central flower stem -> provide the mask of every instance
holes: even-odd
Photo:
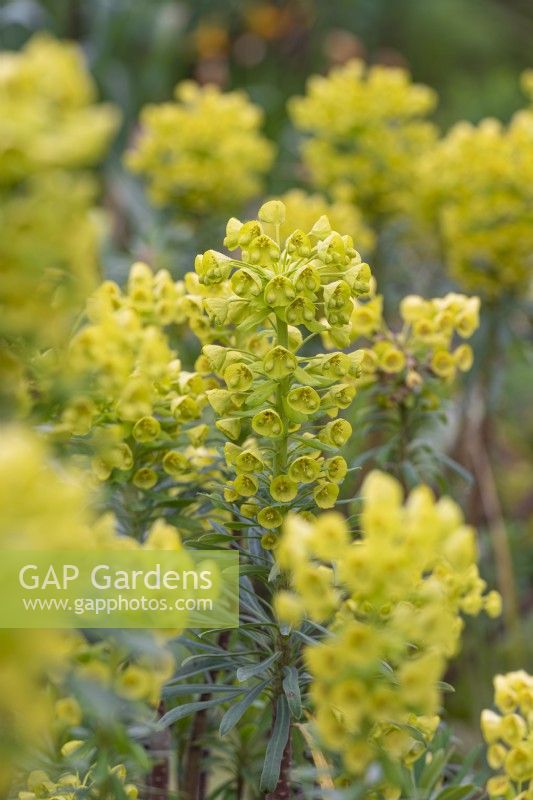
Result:
[[[288,393],[290,386],[290,377],[285,377],[278,383],[276,395],[276,409],[282,421],[283,427],[283,434],[277,441],[276,451],[274,457],[274,473],[276,476],[285,472],[287,465],[288,435],[288,422],[285,418],[283,399]],[[281,346],[288,349],[289,340],[288,337],[288,324],[284,321],[278,318],[276,327],[277,345]]]

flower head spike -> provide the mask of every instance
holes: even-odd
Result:
[[[308,335],[322,334],[341,348],[349,345],[351,316],[355,299],[367,291],[370,271],[355,248],[352,236],[333,230],[328,217],[307,218],[303,227],[290,227],[284,202],[273,198],[259,210],[258,219],[242,223],[233,217],[227,224],[225,246],[237,252],[231,260],[211,249],[197,258],[196,274],[184,278],[188,292],[182,304],[194,330],[206,343],[196,366],[204,381],[203,394],[217,415],[216,425],[234,444],[225,447],[225,463],[231,478],[224,492],[226,501],[239,507],[247,519],[253,518],[268,531],[279,526],[288,509],[271,504],[273,499],[282,504],[295,501],[303,514],[310,516],[317,507],[331,508],[339,493],[339,485],[348,469],[342,459],[325,465],[319,451],[331,452],[345,444],[352,431],[347,420],[333,420],[317,433],[312,421],[319,413],[334,417],[353,400],[363,357],[341,353],[305,355]],[[323,208],[323,201],[291,197],[292,212]],[[274,546],[275,535],[265,538],[262,546]],[[250,497],[253,491],[254,504],[241,500]]]

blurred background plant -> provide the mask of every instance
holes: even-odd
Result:
[[[477,742],[479,710],[491,704],[491,675],[518,669],[530,658],[533,627],[532,418],[528,390],[532,358],[531,321],[533,120],[530,72],[519,86],[521,73],[532,66],[533,10],[528,0],[408,0],[392,4],[386,0],[285,0],[159,0],[132,5],[124,0],[5,0],[0,7],[0,244],[0,406],[4,417],[31,413],[41,421],[45,407],[65,408],[68,435],[99,402],[97,384],[88,406],[79,402],[80,386],[64,385],[57,362],[49,364],[48,346],[63,342],[100,277],[126,283],[132,260],[142,259],[163,277],[144,279],[150,298],[144,306],[141,269],[118,305],[131,303],[139,358],[151,359],[148,339],[167,369],[178,342],[184,370],[192,368],[199,346],[179,319],[170,319],[169,341],[150,327],[154,308],[174,292],[193,293],[178,282],[192,267],[193,255],[221,240],[227,215],[253,218],[261,199],[282,196],[287,206],[287,226],[304,228],[326,212],[334,228],[353,235],[356,247],[370,260],[381,293],[362,306],[352,332],[393,341],[400,337],[411,367],[410,385],[387,369],[358,396],[348,417],[355,431],[350,466],[364,467],[346,482],[343,498],[351,501],[368,466],[388,466],[409,486],[415,461],[423,478],[455,495],[479,530],[483,574],[496,582],[504,598],[505,622],[469,621],[464,652],[451,668],[456,693],[448,697],[447,710],[468,743]],[[416,293],[430,299],[464,291],[481,297],[481,327],[470,340],[475,360],[452,399],[443,373],[435,394],[424,380],[419,392],[406,324],[413,321],[398,302],[401,295]],[[353,73],[353,81],[335,97],[330,115],[338,108],[347,126],[327,143],[338,164],[349,163],[340,188],[330,175],[313,175],[312,158],[300,155],[324,144],[295,109],[309,90],[310,75],[326,75],[332,67]],[[403,70],[408,70],[417,89],[415,147],[394,151],[402,104],[413,85]],[[195,181],[204,175],[207,187],[201,199],[172,184],[169,162],[192,151]],[[164,124],[159,177],[166,182],[153,204],[146,189],[157,178],[148,158],[142,159],[152,124]],[[206,97],[215,105],[211,126],[192,127],[190,139],[182,138],[180,108]],[[146,434],[112,417],[104,425],[143,461]],[[122,447],[126,478],[116,462],[102,479],[126,492],[151,492],[147,484],[132,487],[128,452]],[[395,448],[405,433],[406,398],[425,405],[408,432],[409,458],[401,469]],[[113,320],[118,308],[110,308],[101,320],[90,319],[109,346],[126,333]],[[383,398],[384,407],[362,423],[360,398],[367,391]],[[365,85],[365,126],[344,104]],[[233,104],[247,115],[250,131],[224,123],[223,105],[231,119]],[[192,454],[187,470],[209,471],[210,453]],[[372,95],[369,75],[391,100],[391,115],[385,119],[379,93]],[[436,374],[454,371],[459,364],[441,355]],[[255,752],[254,737],[244,734],[232,746]],[[89,71],[76,50],[41,34],[78,43]],[[122,392],[138,362],[124,365]],[[218,91],[193,88],[189,80],[216,85]],[[204,445],[200,431],[189,442],[195,452]],[[364,466],[355,459],[362,448],[371,454]],[[65,429],[55,433],[59,450],[65,443]],[[156,119],[163,108],[170,109],[170,120]],[[243,140],[252,160],[240,159]],[[188,481],[183,463],[173,466]],[[382,343],[377,356],[387,363]],[[390,95],[388,79],[399,93]]]
[[[2,275],[0,294],[0,373],[2,377],[1,403],[10,412],[13,406],[29,402],[31,363],[50,346],[64,343],[88,293],[97,285],[100,275],[101,213],[95,207],[97,184],[93,176],[84,171],[102,158],[119,121],[118,111],[111,105],[96,103],[96,88],[79,49],[72,43],[58,42],[46,33],[36,34],[19,52],[1,52],[0,57],[0,113],[2,117],[2,133],[0,147],[0,264]]]

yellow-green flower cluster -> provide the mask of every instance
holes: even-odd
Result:
[[[495,119],[485,119],[477,127],[465,122],[458,123],[419,164],[420,195],[425,211],[437,224],[444,257],[451,274],[465,290],[478,292],[494,299],[506,293],[523,294],[530,284],[533,260],[533,112],[523,111],[516,114],[507,127]]]
[[[195,267],[201,285],[226,287],[222,296],[204,298],[204,306],[214,329],[226,344],[205,344],[198,366],[205,362],[221,383],[206,393],[217,418],[216,426],[230,440],[225,449],[227,465],[237,475],[225,493],[228,502],[245,503],[245,514],[255,516],[262,527],[272,530],[280,526],[288,508],[333,507],[348,465],[337,453],[351,435],[351,425],[337,414],[350,405],[356,393],[352,378],[358,374],[361,354],[337,352],[304,357],[298,354],[303,342],[302,328],[312,334],[326,332],[337,345],[348,344],[349,324],[356,297],[369,292],[370,270],[354,248],[352,238],[333,232],[326,216],[319,219],[308,233],[297,229],[283,239],[279,233],[286,211],[281,201],[270,201],[261,207],[258,220],[242,223],[235,219],[229,220],[225,244],[230,250],[241,249],[240,260],[211,250],[197,257]]]
[[[400,315],[403,325],[399,332],[392,331],[383,319],[381,295],[374,296],[367,302],[357,302],[351,318],[351,332],[354,340],[363,337],[371,340],[373,346],[366,350],[366,357],[363,362],[364,372],[361,382],[372,382],[380,379],[389,380],[395,375],[407,390],[419,392],[429,378],[450,382],[454,379],[458,371],[469,371],[473,361],[472,347],[464,343],[455,346],[455,340],[470,338],[479,326],[479,298],[450,292],[441,298],[425,299],[417,295],[406,296],[400,303]]]
[[[207,311],[207,306],[212,310],[219,301],[226,301],[232,294],[231,284],[228,280],[215,284],[207,285],[201,282],[197,272],[187,272],[182,281],[177,283],[181,297],[179,301],[179,322],[185,324],[203,344],[224,340],[232,340],[234,333],[229,325],[224,327],[221,320],[214,326]]]
[[[303,157],[314,183],[319,187],[354,200],[370,219],[403,210],[405,193],[411,188],[417,159],[433,142],[436,135],[434,126],[424,119],[435,105],[435,93],[426,86],[413,84],[406,70],[379,66],[367,68],[361,61],[354,61],[334,70],[326,77],[314,76],[308,81],[306,97],[293,99],[288,107],[296,128],[311,133],[311,138],[303,145]]]
[[[73,172],[74,168],[90,166],[103,155],[118,122],[117,114],[112,107],[95,104],[95,88],[76,45],[56,41],[45,35],[37,35],[19,53],[0,53],[0,271],[2,278],[0,293],[0,382],[2,386],[0,405],[2,411],[26,410],[30,403],[27,382],[33,359],[37,353],[64,340],[87,295],[97,284],[99,248],[102,230],[101,222],[93,207],[97,188],[89,176]]]
[[[239,207],[261,191],[262,177],[273,161],[274,147],[259,131],[263,112],[251,103],[245,93],[238,91],[223,93],[215,86],[202,87],[189,80],[177,85],[175,92],[176,102],[145,106],[141,118],[141,131],[135,146],[126,156],[127,167],[147,178],[150,199],[157,205],[167,205],[181,212],[198,215]]]
[[[91,522],[86,511],[87,497],[80,475],[51,463],[44,447],[34,434],[17,427],[3,427],[0,438],[0,545],[2,549],[65,549],[91,546]],[[4,788],[15,760],[29,743],[35,743],[52,721],[52,709],[42,681],[49,670],[59,674],[66,669],[76,639],[69,633],[36,630],[28,637],[26,630],[0,630],[0,746],[0,787]]]
[[[486,709],[481,713],[481,728],[484,738],[488,745],[487,759],[490,767],[498,773],[488,780],[486,788],[490,797],[512,800],[531,800],[533,796],[533,676],[521,670],[501,675],[496,675],[494,679],[494,701],[499,713]]]
[[[84,64],[78,47],[71,43],[57,41],[47,35],[40,34],[33,37],[21,51],[0,53],[0,185],[12,184],[29,175],[57,168],[73,169],[94,164],[103,155],[118,124],[118,114],[112,106],[96,104],[95,86]]]
[[[44,444],[33,434],[23,428],[7,426],[2,428],[0,440],[0,541],[3,549],[25,549],[87,547],[91,545],[92,529],[84,510],[87,503],[86,491],[83,487],[81,474],[72,470],[66,471],[49,461]]]
[[[352,237],[360,252],[368,254],[372,251],[375,241],[375,235],[369,226],[365,223],[362,213],[359,208],[352,203],[340,199],[330,202],[322,195],[318,193],[309,194],[299,189],[294,189],[287,192],[279,198],[285,207],[285,220],[280,227],[280,236],[283,241],[295,230],[309,231],[316,221],[323,216],[327,216],[333,230],[346,232]]]
[[[364,222],[360,211],[353,204],[340,200],[329,203],[320,193],[308,194],[298,189],[287,192],[279,198],[285,207],[284,219],[279,228],[280,241],[285,241],[295,230],[306,231],[310,230],[318,219],[326,216],[333,230],[348,232],[361,251],[367,253],[372,250],[375,238],[373,232]],[[207,302],[208,306],[215,307],[220,299],[228,298],[234,293],[229,280],[214,284],[201,283],[197,273],[186,273],[183,282],[178,283],[181,298],[180,303],[181,314],[179,322],[185,321],[202,343],[208,343],[221,340],[223,333],[220,323],[215,328],[206,310],[206,300],[212,298],[214,302]],[[232,339],[234,331],[228,326],[227,332]]]
[[[153,640],[146,652],[133,653],[109,637],[98,643],[94,644],[82,640],[76,648],[72,658],[71,669],[77,681],[87,681],[115,694],[119,697],[132,702],[141,702],[157,708],[161,698],[161,690],[163,685],[173,674],[175,667],[174,659],[162,644],[158,647]],[[60,696],[54,704],[55,727],[58,734],[63,738],[68,734],[71,727],[79,726],[83,717],[83,712],[75,697],[67,696]],[[129,543],[125,545],[115,539],[111,546],[131,548],[140,546],[128,537],[123,538]],[[160,544],[160,540],[152,536],[149,548],[165,549]],[[167,535],[172,530],[176,539],[174,550],[182,545],[175,529],[168,527]],[[152,530],[161,531],[162,521],[158,521]]]
[[[87,303],[87,322],[72,339],[66,357],[69,376],[77,391],[63,412],[58,429],[77,436],[90,436],[91,447],[97,451],[92,466],[101,480],[107,480],[114,471],[129,477],[139,489],[151,489],[161,478],[189,479],[213,460],[204,445],[209,428],[198,422],[207,400],[206,390],[214,383],[197,374],[185,370],[170,343],[165,327],[181,318],[179,287],[164,269],[154,274],[146,264],[139,262],[133,265],[124,293],[114,282],[105,281]],[[186,428],[185,440],[178,442],[177,437]]]
[[[27,345],[44,348],[62,341],[70,328],[74,315],[80,311],[88,294],[96,287],[98,279],[98,255],[101,236],[101,224],[93,208],[96,187],[89,176],[75,176],[66,172],[49,171],[32,176],[16,189],[11,189],[3,199],[0,217],[0,270],[2,277],[0,288],[0,336],[10,341],[22,338]]]
[[[196,257],[195,269],[201,283],[208,286],[230,281],[230,293],[221,299],[207,299],[205,307],[215,324],[232,324],[249,331],[261,325],[302,327],[313,333],[326,333],[338,344],[347,344],[349,340],[349,325],[355,299],[369,293],[371,274],[369,266],[362,261],[351,236],[340,234],[333,230],[327,216],[321,216],[307,233],[297,228],[282,240],[280,231],[285,219],[285,205],[275,199],[264,204],[259,211],[258,219],[243,223],[234,218],[229,220],[224,245],[230,251],[240,250],[240,260],[211,249]]]
[[[52,780],[49,774],[43,770],[32,770],[26,780],[26,788],[18,793],[18,800],[73,800],[76,796],[96,797],[100,800],[114,800],[118,796],[124,797],[128,800],[137,800],[139,793],[137,787],[131,783],[127,783],[127,772],[125,766],[120,764],[110,769],[106,781],[108,788],[102,791],[101,784],[96,784],[95,771],[95,764],[81,776],[76,770],[66,771],[56,779]],[[65,744],[65,756],[75,756],[76,752],[83,743],[77,740],[73,740]],[[101,783],[101,774],[99,778]]]
[[[31,637],[21,630],[1,630],[0,635],[0,715],[3,721],[0,731],[0,786],[3,790],[10,778],[12,768],[28,746],[44,745],[43,732],[55,733],[60,749],[83,720],[83,712],[76,698],[65,693],[68,675],[74,675],[76,683],[89,680],[126,701],[156,706],[160,701],[161,689],[174,670],[174,660],[165,647],[165,637],[136,652],[110,639],[92,645],[75,632],[33,631]],[[90,497],[84,485],[86,474],[52,461],[42,441],[24,428],[8,427],[0,431],[0,545],[2,549],[93,549],[110,550],[140,548],[162,550],[179,550],[183,546],[178,531],[163,520],[156,520],[146,532],[141,543],[127,536],[118,537],[114,517],[108,514],[97,521],[90,512]]]
[[[279,566],[288,573],[291,588],[278,594],[275,604],[279,618],[296,625],[303,613],[322,623],[329,622],[331,636],[305,650],[305,660],[312,677],[310,695],[315,708],[315,725],[325,745],[341,754],[348,773],[362,775],[383,750],[393,761],[414,762],[425,748],[411,729],[415,727],[426,741],[430,740],[439,722],[441,695],[439,685],[450,657],[457,652],[463,624],[460,613],[477,614],[483,609],[493,616],[500,612],[500,598],[496,592],[484,593],[486,585],[477,572],[475,531],[465,524],[459,507],[447,497],[436,501],[428,486],[418,486],[404,502],[401,484],[382,472],[370,472],[362,487],[363,504],[360,536],[353,538],[344,519],[333,511],[311,524],[296,516],[290,517],[276,552]]]

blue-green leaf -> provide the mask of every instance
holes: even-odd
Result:
[[[291,714],[296,719],[300,719],[302,711],[301,696],[299,684],[298,671],[295,667],[285,667],[284,670],[283,688]]]
[[[260,791],[273,791],[276,787],[279,779],[283,754],[288,740],[290,728],[290,714],[288,705],[285,696],[281,695],[277,701],[275,719],[271,735],[268,743],[260,781]]]
[[[204,701],[198,701],[181,705],[167,712],[159,721],[159,726],[164,728],[168,727],[178,721],[199,711],[215,706],[233,699],[234,695],[219,697]]]
[[[251,689],[241,700],[230,707],[224,715],[221,721],[219,731],[221,736],[227,735],[240,720],[246,711],[260,695],[270,680],[265,680]]]
[[[242,682],[263,673],[273,664],[278,660],[281,654],[279,653],[275,653],[263,661],[252,665],[238,668],[236,674],[238,680]]]
[[[444,750],[439,750],[433,754],[432,761],[425,767],[419,781],[419,787],[423,789],[430,790],[434,787],[441,776],[444,768],[449,759],[449,753]]]
[[[436,800],[464,800],[471,795],[475,791],[479,788],[472,784],[446,788],[436,796]]]
[[[195,694],[214,694],[216,693],[239,694],[243,692],[243,688],[229,685],[203,683],[205,684],[189,684],[184,682],[180,684],[170,685],[163,688],[162,693],[163,697],[173,697],[190,695]]]

